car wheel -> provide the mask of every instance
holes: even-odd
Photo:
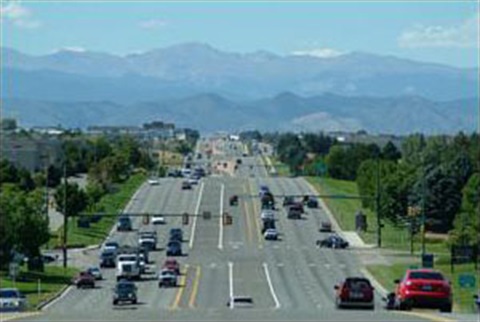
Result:
[[[403,300],[405,301],[400,301],[398,306],[399,310],[410,311],[412,307],[411,302],[407,300]]]
[[[440,308],[440,312],[445,313],[451,313],[452,311],[452,304],[450,303],[451,304],[447,304],[443,306]]]
[[[135,299],[133,300],[132,301],[133,304],[137,304],[137,299]]]
[[[118,301],[117,300],[113,300],[113,305],[117,305],[118,303]]]

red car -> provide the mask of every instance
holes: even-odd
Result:
[[[166,259],[163,265],[162,269],[167,269],[170,271],[176,272],[175,273],[176,275],[180,275],[180,264],[174,259]]]
[[[405,310],[409,310],[413,307],[423,307],[438,308],[442,312],[452,312],[452,294],[450,282],[445,278],[441,272],[431,269],[411,269],[406,271],[406,273],[402,280],[394,280],[397,285],[395,293],[395,308]]]
[[[370,281],[363,277],[347,277],[344,282],[339,285],[335,285],[334,289],[336,290],[335,298],[336,308],[353,307],[358,307],[367,308],[373,310],[375,306],[374,301],[374,289],[371,285]]]
[[[73,282],[77,287],[78,288],[87,288],[87,287],[91,288],[95,288],[95,280],[94,276],[89,273],[85,271],[81,272],[79,272],[78,275],[73,278]]]

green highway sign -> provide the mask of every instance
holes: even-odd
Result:
[[[458,278],[458,282],[461,288],[476,288],[476,279],[475,275],[471,274],[460,274]]]

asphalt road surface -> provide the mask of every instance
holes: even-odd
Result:
[[[167,224],[163,226],[146,226],[141,223],[141,218],[135,218],[133,227],[137,230],[157,229],[161,249],[152,253],[150,269],[137,284],[139,301],[137,305],[112,306],[112,288],[115,283],[115,269],[103,270],[104,278],[94,290],[78,290],[73,288],[39,315],[24,319],[31,321],[138,321],[187,320],[250,321],[266,320],[299,321],[303,320],[322,321],[427,321],[435,318],[385,311],[377,293],[375,311],[363,310],[337,310],[334,305],[334,284],[347,276],[361,275],[361,264],[354,250],[318,249],[314,242],[323,236],[317,231],[321,220],[327,217],[321,209],[308,209],[302,220],[288,220],[281,206],[281,200],[277,200],[277,227],[282,236],[280,241],[265,241],[260,233],[260,202],[258,196],[259,184],[267,184],[274,194],[302,194],[311,192],[309,187],[301,178],[269,178],[259,156],[242,157],[243,148],[240,143],[217,142],[216,151],[210,162],[229,159],[233,162],[240,158],[241,163],[236,171],[203,178],[200,183],[191,190],[181,191],[181,179],[165,178],[156,186],[144,185],[129,209],[132,212],[152,212],[201,214],[206,211],[211,212],[213,218],[191,217],[189,226],[182,226],[181,217],[167,217]],[[183,227],[185,238],[183,249],[186,255],[178,258],[183,268],[179,288],[158,288],[156,275],[165,257],[164,247],[170,227]],[[254,304],[252,308],[230,307],[226,303],[231,295],[252,297]],[[110,238],[124,244],[136,245],[137,231],[127,233],[115,232]],[[233,217],[233,226],[223,226],[219,214],[228,211]],[[227,201],[232,194],[240,195],[239,206],[230,206]],[[92,252],[91,261],[96,263],[98,254]],[[201,161],[204,165],[209,162],[203,157]]]

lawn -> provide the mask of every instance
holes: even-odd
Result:
[[[69,220],[67,233],[68,239],[67,243],[69,247],[82,247],[99,244],[105,239],[117,219],[111,216],[105,216],[95,223],[90,223],[90,228],[81,228],[77,226],[77,218]],[[119,185],[115,193],[105,195],[98,203],[96,209],[102,209],[102,212],[109,213],[120,213],[124,208],[135,192],[145,180],[145,174],[138,173],[132,176],[125,182]],[[63,225],[57,232],[53,234],[48,244],[49,247],[57,248],[61,246],[62,242],[61,237],[63,233]]]
[[[366,233],[360,233],[360,237],[367,243],[374,244],[377,242],[377,224],[376,213],[370,210],[362,208],[360,199],[323,198],[323,199],[336,218],[343,231],[355,231],[355,213],[359,210],[366,214],[368,226]],[[341,195],[358,196],[358,189],[355,182],[328,178],[310,177],[305,177],[316,189],[321,195]],[[406,250],[410,250],[410,235],[409,230],[405,227],[396,227],[387,221],[385,221],[381,232],[382,242],[382,247]],[[444,241],[439,239],[430,238],[426,238],[426,252],[441,253],[447,253],[448,249]],[[414,251],[417,253],[421,251],[421,240],[419,235],[414,237]]]
[[[280,161],[275,157],[271,156],[270,159],[274,168],[276,169],[277,173],[278,176],[289,177],[291,176],[291,173],[289,167]],[[263,163],[268,164],[266,161]]]
[[[454,310],[457,311],[469,313],[473,313],[475,309],[473,302],[473,296],[478,289],[478,280],[477,283],[477,289],[466,289],[460,287],[458,279],[459,275],[467,273],[479,276],[480,272],[479,270],[475,271],[474,264],[455,265],[454,273],[451,273],[450,265],[448,263],[449,260],[447,256],[442,256],[435,264],[435,269],[441,270],[451,282],[453,287]],[[402,277],[407,269],[412,266],[420,267],[420,259],[418,262],[395,264],[390,266],[380,265],[376,265],[368,266],[367,268],[378,281],[388,290],[394,290],[395,285],[393,281]]]
[[[64,269],[63,267],[53,266],[45,266],[45,272],[29,272],[22,267],[20,274],[14,282],[8,276],[8,272],[0,271],[0,288],[17,287],[27,298],[29,310],[34,309],[41,303],[52,297],[70,282],[72,278],[78,271],[76,268],[70,268]]]

